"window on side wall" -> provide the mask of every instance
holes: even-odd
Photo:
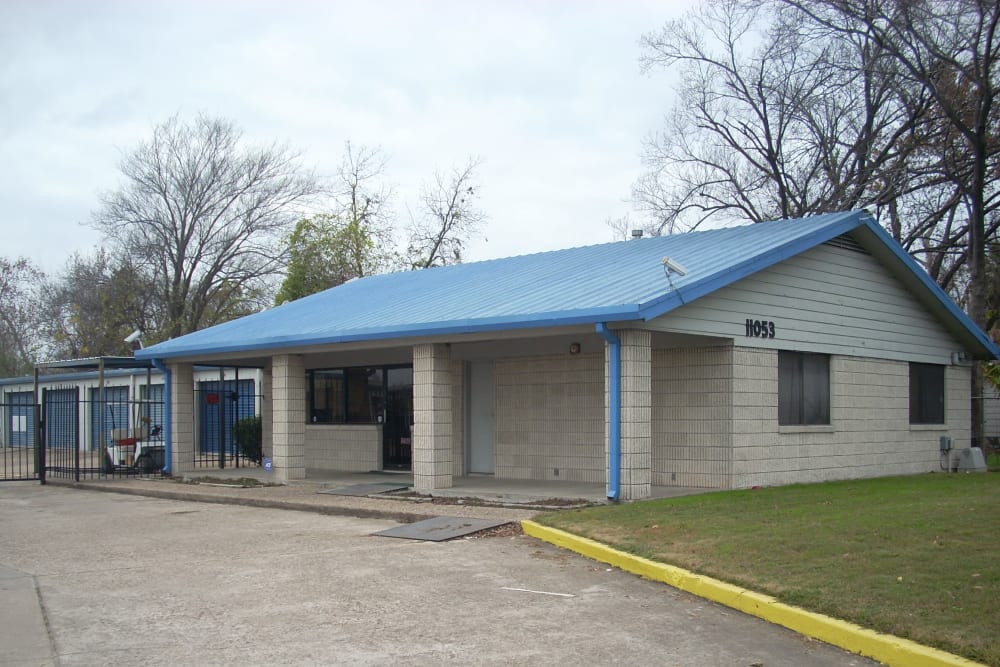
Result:
[[[944,383],[945,369],[943,365],[915,363],[909,363],[909,372],[910,424],[945,424]]]
[[[830,380],[828,355],[787,351],[779,351],[778,356],[778,399],[779,425],[830,425]]]

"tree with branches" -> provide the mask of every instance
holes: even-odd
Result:
[[[106,236],[115,255],[126,256],[151,278],[162,318],[155,324],[158,338],[170,338],[240,316],[267,305],[270,280],[283,269],[284,255],[280,240],[300,216],[303,206],[320,191],[313,176],[300,167],[298,154],[282,146],[244,146],[242,134],[231,121],[200,115],[187,124],[175,116],[154,128],[152,138],[125,154],[119,167],[125,181],[119,189],[104,196],[100,210],[94,216],[92,224]]]
[[[336,286],[352,279],[384,272],[398,267],[400,261],[395,246],[392,204],[393,192],[383,179],[387,159],[380,149],[353,145],[348,141],[338,170],[332,212],[318,214],[301,219],[286,240],[289,255],[287,273],[275,300],[279,304]]]
[[[52,346],[52,355],[57,358],[74,358],[107,355],[130,355],[133,349],[124,340],[133,330],[151,331],[159,318],[154,286],[149,275],[127,257],[113,257],[106,249],[98,248],[91,255],[75,254],[68,260],[64,271],[46,284],[43,306],[44,331]]]
[[[44,274],[28,258],[20,257],[13,260],[0,256],[0,375],[11,376],[29,372],[40,356],[43,342],[39,335],[41,290]]]
[[[453,168],[447,175],[436,171],[433,182],[424,186],[421,193],[421,216],[411,222],[407,252],[412,268],[419,269],[462,262],[462,254],[470,237],[480,232],[487,216],[478,206],[479,187],[476,181],[476,170],[481,164],[480,159],[470,158],[464,165]]]
[[[696,228],[708,219],[763,221],[880,204],[892,200],[900,184],[899,173],[916,145],[909,138],[921,129],[928,102],[919,89],[902,91],[894,84],[895,74],[869,39],[818,31],[799,17],[766,4],[725,0],[705,2],[698,10],[644,37],[644,68],[679,68],[678,102],[663,129],[646,140],[643,157],[648,169],[633,189],[638,208],[651,216],[650,232],[657,234]]]

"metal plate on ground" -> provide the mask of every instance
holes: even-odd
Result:
[[[439,542],[470,534],[509,523],[509,521],[452,517],[434,517],[429,519],[399,526],[386,530],[374,533],[374,535],[398,538]]]
[[[409,485],[396,483],[368,483],[366,484],[359,484],[343,487],[331,489],[325,489],[317,492],[323,494],[354,496],[366,496],[400,490],[409,488]]]

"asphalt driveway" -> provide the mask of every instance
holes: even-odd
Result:
[[[431,543],[375,537],[370,533],[396,525],[393,521],[320,515],[304,512],[155,499],[19,483],[3,483],[0,492],[0,665],[432,664],[536,664],[763,665],[867,665],[873,663],[755,619],[557,549],[522,535]]]

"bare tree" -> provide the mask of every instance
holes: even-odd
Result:
[[[0,256],[0,374],[7,376],[28,372],[37,361],[42,349],[42,341],[38,333],[41,295],[40,290],[45,275],[29,260],[22,257],[12,260]]]
[[[338,190],[335,194],[336,211],[334,215],[345,229],[342,235],[346,241],[345,258],[350,265],[351,277],[361,277],[383,272],[398,267],[401,262],[395,250],[395,218],[392,204],[393,198],[392,188],[385,182],[385,171],[388,159],[380,148],[363,146],[355,147],[348,140],[338,173]]]
[[[395,247],[395,230],[392,206],[393,192],[383,179],[387,159],[380,149],[353,145],[348,141],[338,169],[331,212],[318,214],[300,219],[286,241],[288,256],[287,272],[275,299],[278,304],[300,298],[335,286],[350,280],[399,268],[401,261]]]
[[[771,6],[734,0],[710,0],[683,19],[667,23],[661,31],[644,36],[644,67],[680,68],[679,101],[668,119],[666,128],[647,140],[643,156],[649,171],[635,184],[634,197],[640,209],[651,215],[648,231],[657,234],[695,228],[709,219],[762,221],[881,204],[901,185],[900,171],[915,143],[905,140],[919,129],[928,102],[918,92],[899,89],[879,50],[865,35],[842,35],[816,29],[791,12],[775,12]]]
[[[157,325],[163,337],[173,337],[250,312],[266,304],[267,281],[283,267],[283,255],[278,241],[300,215],[298,208],[319,190],[313,177],[300,169],[297,154],[280,146],[243,147],[242,134],[230,121],[201,115],[188,124],[175,117],[153,128],[153,137],[125,155],[120,166],[125,183],[118,190],[106,195],[92,223],[110,239],[116,253],[124,253],[152,276],[164,318]]]
[[[419,269],[462,262],[462,254],[470,237],[480,232],[487,216],[477,207],[478,189],[474,173],[481,163],[479,159],[470,158],[464,166],[453,168],[449,174],[435,173],[433,183],[425,186],[421,193],[421,218],[410,222],[408,254],[412,268]]]

